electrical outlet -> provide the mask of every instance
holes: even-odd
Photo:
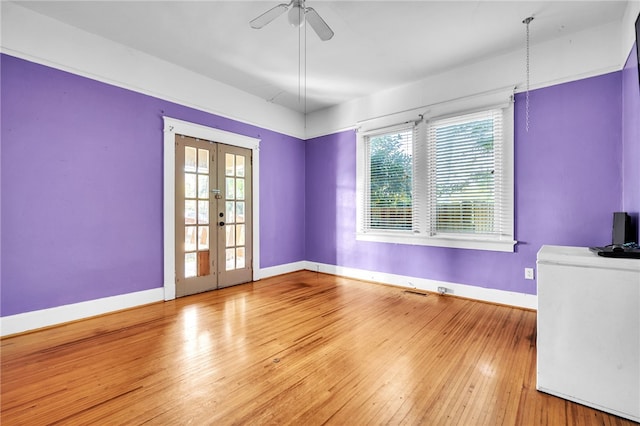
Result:
[[[533,280],[534,278],[534,269],[532,268],[525,268],[524,271],[524,275],[525,279],[529,280]]]
[[[438,287],[437,289],[438,293],[443,294],[449,293],[450,291],[445,287]]]

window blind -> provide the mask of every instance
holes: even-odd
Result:
[[[502,165],[503,129],[503,109],[493,109],[486,111],[431,121],[428,127],[427,138],[429,165],[429,186],[430,224],[431,234],[475,234],[495,237],[504,234],[508,224],[508,216],[505,211]]]
[[[363,219],[364,231],[371,230],[413,230],[413,223],[414,155],[416,135],[416,125],[389,130],[382,133],[372,134],[365,136],[366,162],[364,199]]]

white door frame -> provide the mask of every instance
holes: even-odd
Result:
[[[164,226],[164,300],[171,300],[176,298],[175,243],[175,135],[177,134],[249,149],[252,151],[252,169],[253,173],[252,192],[253,245],[252,264],[253,281],[259,280],[260,263],[259,248],[259,151],[260,139],[241,135],[164,116],[164,168],[163,172],[164,184],[163,218]]]

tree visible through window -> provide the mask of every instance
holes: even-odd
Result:
[[[412,128],[400,132],[380,135],[369,138],[370,161],[369,174],[369,224],[370,228],[387,229],[412,229],[413,162],[412,157],[413,146]]]
[[[495,177],[494,146],[494,117],[454,122],[449,121],[442,124],[435,124],[433,131],[435,142],[435,173],[436,211],[435,232],[470,233],[492,233],[494,228]]]
[[[431,118],[421,115],[418,121],[406,121],[393,127],[364,131],[358,139],[357,158],[357,236],[360,240],[507,251],[513,251],[513,111],[513,104],[509,102],[494,107],[456,115],[455,111],[439,112],[443,118]]]

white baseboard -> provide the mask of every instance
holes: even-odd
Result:
[[[461,297],[529,309],[537,310],[537,296],[529,294],[512,292],[400,275],[377,272],[307,261],[301,261],[260,269],[259,278],[267,278],[301,270],[308,270],[403,287],[433,292],[437,292],[438,287],[446,287],[449,293]],[[164,301],[164,288],[159,288],[104,298],[9,316],[0,318],[0,336],[6,336],[86,318],[151,303]]]
[[[439,287],[447,287],[447,293],[470,299],[529,309],[537,310],[537,295],[513,292],[434,280],[365,270],[306,261],[304,269],[352,278],[426,291],[437,292]]]
[[[114,296],[51,308],[8,316],[0,318],[0,336],[5,336],[86,318],[164,300],[164,291],[162,287],[154,289]]]
[[[298,271],[306,269],[305,267],[307,262],[305,261],[296,262],[264,268],[260,269],[260,278],[268,278],[270,277]]]

